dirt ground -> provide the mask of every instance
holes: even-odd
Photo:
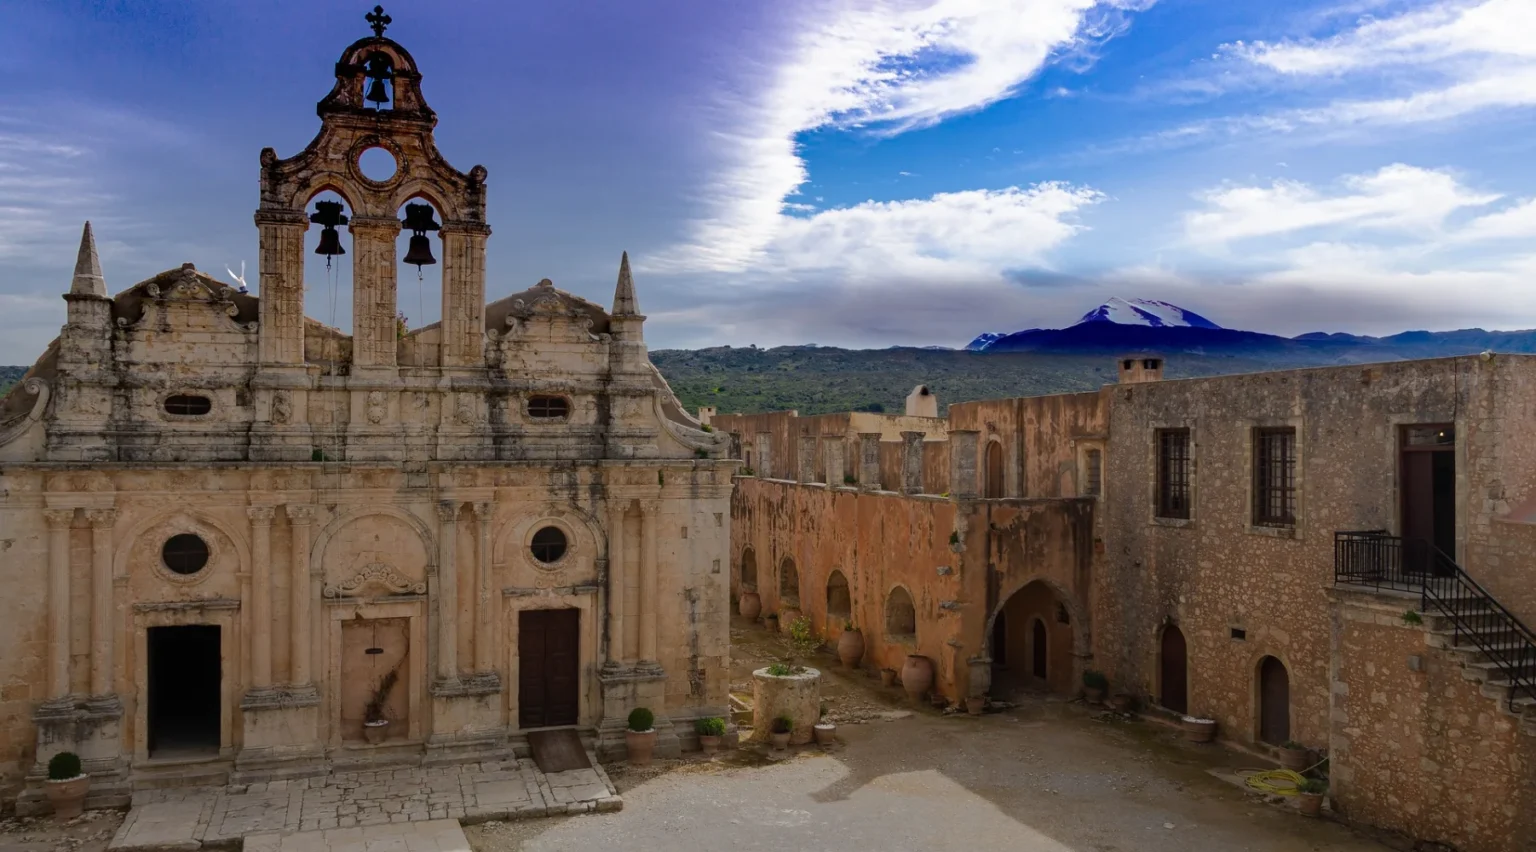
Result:
[[[876,678],[842,669],[829,655],[818,659],[829,717],[838,723],[840,744],[825,750],[811,745],[777,761],[756,745],[707,760],[696,754],[634,770],[621,763],[607,767],[626,803],[621,813],[467,827],[475,852],[525,852],[614,848],[632,850],[878,849],[883,850],[1003,849],[1048,852],[1184,852],[1210,850],[1378,852],[1409,847],[1395,838],[1374,836],[1336,822],[1300,817],[1289,798],[1266,799],[1233,780],[1237,769],[1273,767],[1217,746],[1188,744],[1170,726],[1093,710],[1080,703],[1049,696],[1025,696],[1013,707],[977,719],[908,706],[899,688],[881,688]],[[750,671],[785,655],[780,638],[739,620],[732,626],[733,690],[750,700]]]
[[[33,818],[20,818],[12,817],[0,820],[0,852],[104,852],[121,824],[125,813],[115,810],[86,811],[78,818],[62,823],[56,822],[52,816]]]

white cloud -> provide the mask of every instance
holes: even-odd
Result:
[[[1282,180],[1263,186],[1228,185],[1205,192],[1200,197],[1206,207],[1186,214],[1184,225],[1187,239],[1196,244],[1222,244],[1239,240],[1295,233],[1322,227],[1408,232],[1423,236],[1438,235],[1450,215],[1461,209],[1486,205],[1499,199],[1500,195],[1472,191],[1447,172],[1394,163],[1372,174],[1345,176],[1339,192],[1326,193],[1301,182]]]
[[[800,35],[772,64],[767,86],[742,93],[739,101],[724,108],[716,143],[723,157],[703,202],[708,214],[692,224],[690,240],[647,265],[655,271],[741,271],[761,265],[764,252],[794,221],[784,215],[783,201],[804,186],[809,176],[794,142],[799,133],[825,127],[895,134],[984,107],[1011,96],[1055,56],[1082,50],[1124,29],[1124,11],[1150,6],[1149,0],[868,0],[840,5],[824,19],[805,22]]]

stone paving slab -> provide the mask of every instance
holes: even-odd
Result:
[[[470,846],[457,820],[443,819],[402,824],[389,824],[326,829],[314,831],[255,834],[244,838],[244,852],[470,852]]]
[[[109,848],[113,852],[198,849],[205,845],[234,846],[243,838],[447,820],[482,821],[621,810],[622,802],[606,773],[593,757],[591,768],[544,774],[530,758],[424,769],[418,767],[342,773],[322,777],[213,788],[151,790],[134,793],[132,808]],[[386,845],[370,852],[435,852]]]

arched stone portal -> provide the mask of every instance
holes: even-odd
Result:
[[[1290,739],[1290,705],[1288,672],[1284,664],[1277,657],[1265,656],[1258,666],[1258,726],[1259,738],[1262,742],[1279,745]]]
[[[1169,624],[1163,629],[1159,649],[1159,681],[1158,702],[1162,707],[1180,714],[1188,713],[1188,694],[1187,649],[1185,637],[1176,625]]]
[[[987,628],[993,671],[991,696],[1004,699],[1016,691],[1046,689],[1061,695],[1076,692],[1077,654],[1085,651],[1086,639],[1080,611],[1047,581],[1035,580],[1014,591],[995,612]],[[1064,621],[1057,614],[1064,610],[1070,616]]]
[[[997,441],[993,441],[988,444],[986,453],[985,480],[985,489],[984,494],[986,498],[1001,498],[1005,496],[1005,485],[1003,451],[1002,444]]]

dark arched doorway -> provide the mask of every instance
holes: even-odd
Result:
[[[786,556],[781,563],[779,575],[779,593],[781,605],[798,608],[800,604],[798,573],[793,559]]]
[[[1159,699],[1162,706],[1172,711],[1183,714],[1188,712],[1187,651],[1185,638],[1177,626],[1168,624],[1163,631],[1160,646],[1160,680]]]
[[[1262,742],[1278,745],[1290,740],[1289,695],[1289,682],[1288,673],[1283,663],[1273,656],[1265,656],[1259,665],[1259,737]]]
[[[985,498],[1004,498],[1004,470],[1002,446],[1000,442],[989,442],[986,454]]]
[[[842,623],[851,619],[851,596],[847,579],[840,570],[834,569],[829,577],[826,593],[827,626],[829,630],[834,623],[841,629]]]
[[[740,590],[746,592],[757,592],[757,571],[755,563],[755,554],[753,548],[749,547],[743,551],[741,563]]]
[[[1031,646],[1031,672],[1034,677],[1043,681],[1048,680],[1049,668],[1049,646],[1048,631],[1043,620],[1036,617],[1032,623]]]
[[[991,636],[991,657],[994,667],[1001,669],[1007,667],[1007,638],[1006,613],[1000,611],[994,620]]]

